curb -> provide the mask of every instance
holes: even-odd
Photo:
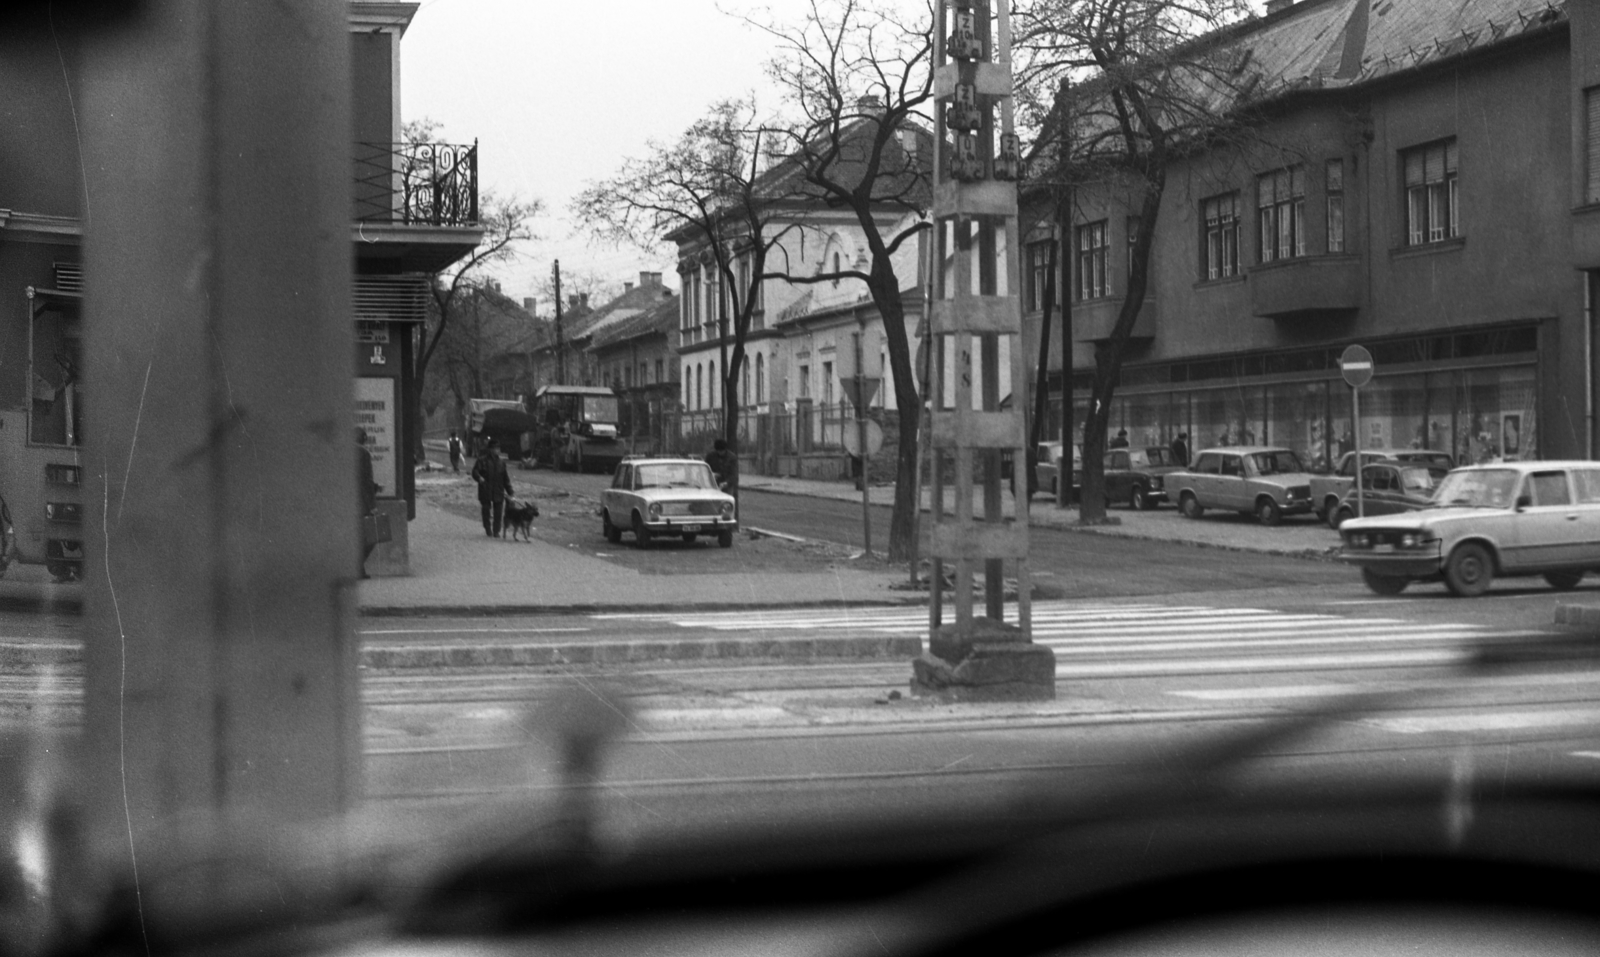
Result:
[[[364,647],[360,653],[360,666],[375,669],[523,667],[728,659],[908,659],[922,654],[922,638],[914,636],[874,637],[777,638],[649,640],[459,646],[408,646],[386,645]]]
[[[361,647],[357,662],[361,668],[380,670],[490,668],[620,664],[665,661],[700,661],[726,659],[836,660],[913,659],[923,652],[920,636],[832,636],[813,638],[701,638],[551,643],[501,643],[466,645],[412,645],[374,644]],[[56,666],[82,667],[83,647],[76,642],[0,643],[0,674]]]
[[[427,605],[381,605],[363,606],[358,609],[358,618],[456,617],[494,617],[634,613],[713,612],[790,608],[816,608],[893,607],[927,605],[926,595],[910,595],[904,598],[789,600],[766,602],[733,602],[729,601],[644,603],[624,605],[595,603],[500,605],[449,604]]]
[[[1593,604],[1559,603],[1555,606],[1554,619],[1554,624],[1600,628],[1600,605]]]

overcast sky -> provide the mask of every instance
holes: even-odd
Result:
[[[773,54],[767,39],[717,8],[746,11],[758,5],[743,0],[607,0],[564,2],[516,0],[425,0],[402,41],[402,118],[408,121],[426,117],[442,122],[441,140],[480,143],[480,189],[543,199],[549,214],[537,226],[544,241],[528,246],[526,257],[498,272],[505,292],[519,298],[539,294],[541,313],[548,311],[540,290],[556,257],[565,273],[595,273],[615,284],[634,279],[641,270],[661,271],[669,284],[677,285],[671,256],[652,257],[630,248],[597,245],[566,215],[570,200],[588,181],[613,175],[625,157],[644,155],[648,139],[672,141],[717,99],[745,94],[763,86],[762,64]]]

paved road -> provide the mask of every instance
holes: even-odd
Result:
[[[1065,780],[1074,788],[1132,765],[1168,766],[1185,775],[1185,759],[1221,736],[1256,732],[1368,694],[1384,698],[1315,720],[1308,732],[1251,755],[1229,774],[1384,776],[1418,771],[1469,775],[1473,770],[1600,773],[1600,660],[1592,641],[1552,629],[1540,595],[1511,593],[1477,602],[1369,601],[1330,588],[1317,599],[1284,591],[1166,599],[1039,603],[1035,635],[1058,655],[1056,701],[1008,705],[944,705],[906,696],[907,662],[792,665],[717,662],[485,675],[370,675],[366,687],[369,793],[380,804],[440,810],[491,797],[548,800],[559,777],[533,707],[558,687],[613,684],[631,704],[633,733],[611,758],[605,789],[608,819],[618,831],[696,825],[767,813],[840,815],[864,808],[911,809],[952,796],[992,797],[999,789]],[[612,634],[680,630],[731,634],[850,629],[892,633],[926,627],[916,609],[864,609],[851,612],[629,614],[562,621]]]

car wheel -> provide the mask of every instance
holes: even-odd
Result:
[[[1451,554],[1444,569],[1445,582],[1451,592],[1460,597],[1476,597],[1487,591],[1493,579],[1493,565],[1491,556],[1483,546],[1473,543],[1467,543],[1457,547]]]
[[[1563,570],[1544,573],[1543,577],[1552,588],[1563,591],[1575,589],[1584,577],[1584,570]]]
[[[1398,595],[1409,585],[1408,579],[1378,574],[1368,569],[1362,568],[1362,575],[1363,581],[1370,590],[1380,595]]]
[[[729,548],[733,546],[734,534],[732,530],[723,530],[718,533],[718,545],[723,548]]]
[[[650,544],[653,534],[644,526],[644,522],[640,513],[633,512],[632,525],[636,546],[642,548]]]
[[[1144,487],[1139,485],[1134,485],[1131,490],[1129,500],[1130,508],[1134,510],[1146,510],[1152,506],[1146,494]]]
[[[1338,517],[1339,509],[1339,500],[1330,496],[1325,502],[1323,509],[1318,512],[1318,517],[1327,523],[1332,528],[1337,530],[1342,520]]]
[[[1186,492],[1180,496],[1179,511],[1185,518],[1196,519],[1203,515],[1204,509],[1192,493]]]
[[[621,542],[623,533],[621,528],[614,524],[610,519],[608,511],[603,510],[602,515],[603,533],[608,542],[616,544]]]
[[[1355,512],[1347,505],[1338,507],[1329,523],[1332,528],[1336,530],[1342,527],[1343,523],[1355,517]]]
[[[1281,511],[1276,503],[1269,499],[1262,499],[1257,505],[1255,514],[1261,525],[1268,526],[1275,526],[1281,523]]]

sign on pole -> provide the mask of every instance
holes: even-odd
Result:
[[[1355,492],[1358,517],[1364,517],[1363,460],[1360,450],[1362,433],[1359,409],[1359,390],[1369,383],[1373,375],[1374,365],[1370,352],[1362,346],[1352,344],[1341,354],[1340,365],[1344,380],[1352,389],[1352,409],[1353,449],[1355,460],[1353,484]]]

